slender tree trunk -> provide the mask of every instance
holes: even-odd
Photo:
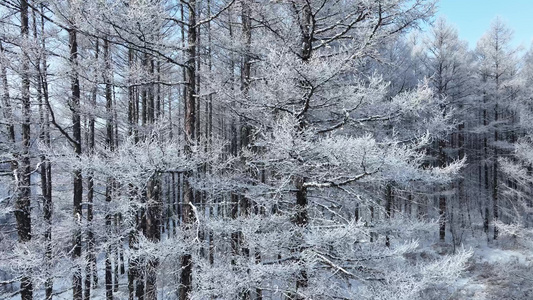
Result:
[[[53,286],[53,277],[50,271],[52,267],[52,213],[53,209],[52,198],[52,173],[51,162],[45,157],[44,167],[45,179],[42,189],[43,195],[43,215],[46,227],[44,234],[45,243],[46,271],[47,277],[45,281],[45,300],[52,300]],[[41,84],[42,90],[42,97],[45,103],[49,103],[49,99],[47,75],[47,63],[46,46],[44,34],[45,25],[44,10],[44,6],[42,3],[40,8],[41,18],[41,47],[43,52],[41,62],[41,67],[38,67],[38,80]],[[47,108],[42,107],[43,117],[43,133],[42,138],[45,145],[49,147],[51,146],[49,113]],[[40,172],[44,172],[42,168]]]
[[[499,217],[498,206],[498,152],[497,145],[495,145],[494,148],[493,176],[492,180],[493,188],[492,194],[493,204],[493,221],[497,221]],[[498,111],[498,103],[496,102],[494,110],[495,110],[495,123],[497,123],[499,118]],[[498,128],[494,128],[494,138],[496,144],[499,141]],[[494,225],[494,233],[493,237],[495,241],[498,237],[498,228]]]
[[[150,125],[154,123],[155,117],[155,105],[154,88],[154,84],[155,83],[151,82],[148,86],[148,111],[147,120]],[[154,63],[154,59],[153,55],[148,55],[147,53],[145,58],[147,62],[149,68],[149,72],[151,80],[152,81],[153,81],[154,70],[155,68]]]
[[[160,182],[159,175],[154,175],[154,177],[149,181],[147,189],[147,199],[148,203],[147,216],[147,238],[153,242],[158,242],[161,238],[160,234],[161,216],[160,189]],[[157,259],[150,257],[147,259],[146,274],[146,300],[157,300],[156,271],[159,263]]]
[[[170,181],[171,189],[170,195],[172,200],[170,204],[169,203],[172,217],[172,222],[171,220],[172,226],[172,236],[176,236],[176,225],[177,227],[176,217],[180,218],[177,214],[177,209],[178,201],[176,191],[176,181],[175,177],[176,173],[172,172]],[[170,231],[168,234],[170,235]]]
[[[128,282],[128,299],[133,300],[135,296],[135,280],[137,276],[138,268],[138,263],[139,261],[137,257],[129,258],[128,269],[128,276],[127,274]],[[132,217],[135,221],[135,228],[132,228],[129,234],[129,248],[133,251],[137,250],[138,248],[137,244],[138,240],[138,228],[139,224],[138,219],[138,215],[136,209],[132,213]],[[133,194],[136,192],[132,187],[129,193]],[[133,195],[130,197],[133,198]]]
[[[196,25],[196,0],[190,0],[188,5],[189,9],[188,34],[188,45],[186,50],[187,58],[186,77],[187,81],[185,103],[185,118],[184,122],[185,136],[185,153],[188,155],[191,151],[190,145],[195,142],[195,136],[196,104],[195,100],[196,84],[196,36],[197,32]],[[181,257],[181,267],[182,265],[180,280],[179,299],[184,300],[189,299],[192,286],[192,258],[191,254],[186,254]],[[188,172],[184,174],[183,183],[183,205],[182,210],[183,218],[183,222],[186,229],[190,229],[194,218],[192,208],[193,192],[191,186],[189,185],[188,178],[191,174]]]
[[[393,192],[392,185],[393,184],[389,183],[386,185],[385,198],[385,218],[389,220],[392,216],[393,196]],[[386,241],[385,243],[386,247],[390,247],[390,239],[389,235],[386,235]]]
[[[142,124],[143,126],[147,125],[148,121],[148,101],[149,103],[148,96],[148,87],[145,85],[142,86],[141,98],[142,112],[141,111],[142,120]],[[142,66],[143,70],[147,70],[148,60],[148,55],[149,54],[145,53],[141,61]],[[142,132],[143,139],[146,138],[146,132]]]
[[[458,192],[459,206],[463,215],[465,210],[469,213],[469,204],[466,200],[465,185],[465,180],[463,175],[458,178]],[[464,131],[465,125],[464,121],[458,125],[458,136],[457,141],[458,155],[458,159],[464,159],[465,155],[465,135]],[[463,217],[461,221],[464,226],[465,223],[465,218]],[[459,110],[463,110],[462,104],[459,108]]]
[[[161,186],[160,181],[160,174],[155,174],[150,179],[146,188],[146,208],[143,220],[145,225],[145,235],[151,242],[158,242],[160,238],[161,212],[162,206],[160,191]],[[144,125],[152,126],[156,118],[159,114],[160,107],[159,100],[160,96],[155,94],[155,85],[152,81],[143,91],[143,106],[145,121]],[[159,261],[152,257],[146,257],[145,275],[146,274],[145,296],[147,300],[156,300],[157,296],[157,288],[156,284],[157,280],[156,273]],[[148,70],[151,79],[155,73],[155,59],[153,55],[145,54],[143,64]],[[145,138],[149,138],[148,135],[153,128],[145,128],[148,130],[145,134]],[[147,105],[147,109],[144,109],[144,105]]]
[[[96,255],[94,252],[94,246],[95,242],[94,238],[94,234],[92,230],[93,212],[94,186],[93,174],[90,172],[87,178],[87,221],[88,225],[87,234],[87,258],[85,274],[85,288],[84,299],[89,300],[91,293],[91,284],[94,280],[94,286],[96,286],[98,278],[96,268]],[[90,154],[94,154],[95,140],[95,118],[92,112],[89,116],[88,150]],[[95,81],[91,97],[91,104],[94,112],[96,108],[96,101],[98,89],[97,80],[97,75],[95,75]],[[95,49],[95,60],[98,61],[99,51],[99,41],[97,38]]]
[[[486,133],[483,133],[483,152],[484,158],[483,156],[484,162],[484,185],[487,197],[489,193],[489,165],[488,158],[489,160],[488,153],[488,138]],[[487,198],[485,205],[484,227],[484,231],[488,234],[490,220],[489,222],[489,204]],[[486,128],[488,125],[487,102],[487,95],[483,95],[483,124]],[[483,78],[483,82],[487,81]]]
[[[439,237],[440,241],[445,241],[446,227],[446,197],[441,190],[439,197]],[[444,139],[440,139],[438,142],[438,147],[439,151],[438,162],[440,168],[444,168],[446,165],[446,155],[444,150],[446,143]]]
[[[297,178],[295,181],[295,185],[297,189],[296,196],[296,208],[297,212],[296,215],[295,224],[300,227],[306,227],[308,223],[308,219],[307,206],[308,205],[307,190],[304,186],[305,178]],[[296,288],[297,290],[308,287],[308,276],[304,266],[302,266],[299,274],[296,279]],[[296,299],[303,299],[298,296],[292,298]],[[303,251],[302,247],[299,252]]]
[[[196,52],[195,57],[196,57],[195,61],[196,65],[195,76],[196,76],[195,81],[195,94],[199,96],[201,95],[201,84],[200,80],[201,64],[202,53],[201,40],[201,30],[202,26],[197,26],[196,33],[195,32],[196,37],[195,46]],[[201,97],[196,97],[195,122],[195,129],[196,131],[195,136],[198,143],[201,138]],[[201,12],[201,1],[195,1],[196,9],[199,12]],[[196,196],[198,196],[198,192],[196,192]],[[201,201],[195,200],[199,203]]]
[[[242,34],[244,38],[245,46],[245,51],[242,62],[241,69],[241,88],[244,98],[248,100],[251,74],[251,58],[250,54],[251,50],[251,9],[248,1],[242,1],[241,6]],[[240,138],[241,150],[249,146],[251,142],[251,127],[246,124],[245,120],[241,118]],[[243,216],[248,216],[251,210],[251,201],[247,196],[242,196],[241,209]],[[251,299],[251,290],[246,290],[241,293],[241,299]],[[254,255],[256,264],[261,261],[261,255],[259,251],[256,251]],[[250,257],[250,249],[246,247],[242,249],[243,256]],[[256,298],[260,298],[262,293],[261,289],[256,288]],[[255,172],[255,177],[260,180],[262,179],[260,170],[259,172]],[[254,176],[254,172],[249,169],[250,176]],[[256,209],[256,214],[258,214],[260,210]],[[249,268],[246,272],[250,273]]]
[[[408,213],[409,218],[411,218],[412,212],[412,207],[413,197],[412,192],[408,191],[406,207],[407,215]]]
[[[301,12],[294,12],[297,14],[302,14],[296,17],[300,23],[301,39],[300,59],[304,62],[306,62],[312,57],[312,46],[314,25],[313,27],[312,25],[314,21],[310,4],[308,1],[307,3],[303,5]],[[307,226],[308,220],[307,206],[308,206],[307,190],[304,184],[306,179],[300,176],[299,176],[294,179],[296,190],[296,215],[295,224],[298,226],[303,228]],[[308,276],[304,265],[302,267],[296,279],[296,290],[304,289],[308,287]],[[307,97],[311,97],[306,88],[306,91],[302,100],[304,101],[301,113],[297,116],[299,120],[299,128],[304,129],[306,125],[305,117],[308,105],[307,101],[311,101]],[[303,298],[300,296],[290,297],[298,300]],[[299,251],[303,252],[303,245]]]
[[[157,79],[156,90],[156,98],[155,113],[155,117],[158,121],[159,120],[162,114],[164,117],[164,101],[161,100],[165,98],[161,96],[161,83],[160,85],[161,79],[161,61],[158,56],[156,64]]]
[[[185,26],[186,28],[185,21],[185,16],[184,5],[182,1],[180,4],[180,13],[182,26],[181,27],[181,46],[184,50],[186,45]],[[186,101],[187,96],[188,84],[185,84],[181,90],[181,95],[183,98],[183,117],[184,121],[183,125],[185,124],[185,120],[187,115],[187,105]],[[187,68],[183,67],[182,70],[182,78],[185,83],[187,80]],[[180,137],[181,137],[182,130],[180,127],[180,123],[178,123],[178,141],[181,141]],[[182,105],[178,105],[178,115],[181,116],[181,109]],[[186,137],[184,139],[186,142]]]
[[[113,251],[113,272],[114,270],[113,292],[118,292],[119,286],[119,255],[121,246],[120,244],[121,242],[119,238],[114,244]],[[119,214],[114,214],[114,229],[116,236],[120,236],[118,231],[120,227],[120,221]],[[115,185],[114,188],[116,189]]]
[[[499,114],[500,88],[501,73],[500,66],[500,62],[496,60],[495,67],[495,78],[496,91],[495,89],[496,96],[494,110],[494,119],[495,123],[494,132],[494,145],[493,172],[492,185],[493,215],[493,223],[499,219],[498,204],[498,147],[497,143],[499,140],[499,127],[498,123],[499,119]],[[498,237],[498,230],[497,226],[494,226],[493,238],[495,241]],[[496,51],[500,50],[500,44],[498,39],[496,42]]]
[[[160,239],[161,213],[161,207],[162,207],[160,191],[161,186],[160,181],[160,174],[154,174],[148,183],[146,194],[147,207],[146,212],[146,237],[153,242],[158,242]],[[159,262],[158,260],[152,257],[147,257],[146,264],[146,286],[145,291],[147,300],[157,300],[157,288],[156,284],[157,280],[156,273]],[[149,103],[148,110],[148,122],[150,125],[154,123],[157,113],[154,101],[156,97],[154,94],[154,84],[151,82],[148,92]],[[154,67],[154,57],[152,56],[145,59],[149,60],[150,68],[150,74],[153,75],[155,70]],[[157,95],[157,99],[159,99],[160,95]]]
[[[135,88],[132,84],[128,88],[128,133],[129,137],[134,135],[134,130],[135,126],[134,122],[135,106],[134,100],[135,98]],[[133,69],[134,57],[134,51],[132,48],[128,48],[128,65],[131,71],[132,67]]]
[[[137,267],[138,272],[137,274],[136,291],[136,295],[138,299],[139,300],[144,300],[145,292],[144,279],[145,279],[144,274],[145,273],[141,271],[142,267],[141,261],[140,263]]]
[[[69,30],[70,62],[72,70],[71,75],[71,96],[70,103],[72,114],[72,130],[74,143],[74,150],[77,156],[82,154],[81,139],[81,128],[80,105],[80,85],[78,77],[78,64],[77,59],[78,55],[77,32],[73,25]],[[75,222],[73,259],[76,260],[81,257],[82,247],[82,241],[80,224],[82,219],[82,211],[83,183],[82,173],[80,169],[75,169],[73,177],[73,209]],[[82,300],[82,279],[80,266],[75,266],[72,282],[73,288],[73,300]]]
[[[15,136],[15,128],[13,120],[13,113],[11,105],[11,99],[9,89],[9,84],[7,74],[7,70],[6,65],[2,63],[1,66],[2,86],[3,93],[2,100],[3,110],[2,108],[4,118],[7,122],[6,127],[7,127],[8,137],[9,140],[14,147],[16,141]],[[7,61],[7,57],[5,57],[5,51],[0,40],[0,52],[3,57],[1,58]],[[12,170],[16,167],[13,161],[11,168]]]
[[[128,88],[128,135],[138,142],[137,125],[138,127],[137,92],[136,87],[131,84]],[[135,280],[137,268],[137,258],[129,258],[128,263],[128,271],[127,275],[128,281],[128,299],[133,300],[135,296]],[[135,228],[132,228],[129,233],[129,248],[132,250],[136,250],[137,236],[137,228],[138,224],[134,224]],[[130,70],[134,68],[135,56],[134,50],[131,48],[128,49],[128,65]],[[135,217],[137,213],[136,208],[130,205],[132,211],[133,219],[138,220]],[[133,194],[135,192],[132,187],[129,193]],[[130,198],[130,202],[132,202],[134,197],[131,194]]]
[[[113,116],[112,85],[110,59],[110,51],[109,40],[105,38],[103,47],[105,64],[104,76],[106,107],[106,146],[109,151],[114,151]],[[105,251],[105,280],[106,300],[113,300],[113,291],[112,260],[111,256],[113,249],[113,243],[108,240],[108,245]],[[113,183],[113,179],[108,177],[106,185],[105,197],[108,207],[112,199]],[[112,220],[113,216],[109,210],[105,215],[106,225],[106,231],[110,236],[112,232]]]
[[[49,211],[50,213],[48,190],[48,176],[47,169],[48,159],[43,151],[40,156],[40,165],[41,193],[43,204],[43,212],[46,227],[44,236],[45,240],[45,255],[47,268],[49,264],[47,254],[49,243],[47,235],[51,229],[47,223],[48,219],[46,215]],[[45,114],[48,114],[44,107],[43,98],[43,82],[41,79],[42,74],[41,67],[41,57],[37,55],[37,60],[34,66],[36,73],[35,79],[39,109],[39,122],[41,129],[39,136],[39,139],[42,144],[49,146],[46,138],[48,125],[45,119]],[[35,10],[32,10],[33,23],[34,41],[37,45],[39,43],[37,26],[37,22]]]
[[[29,75],[30,71],[29,60],[27,53],[22,53],[22,67],[21,78],[22,88],[21,92],[22,112],[22,145],[19,158],[18,167],[15,171],[18,176],[18,180],[17,185],[18,193],[15,205],[15,214],[19,239],[19,243],[25,243],[30,241],[32,237],[31,228],[31,169],[30,152],[31,134],[30,130],[31,124],[30,81]],[[20,1],[21,29],[21,36],[24,40],[28,40],[29,31],[28,4],[26,0]],[[33,299],[33,288],[31,274],[24,274],[21,279],[20,286],[21,299],[26,300]]]
[[[230,143],[230,147],[229,151],[232,156],[237,156],[238,150],[238,139],[236,119],[234,115],[231,118],[230,130],[231,134]],[[232,265],[235,265],[238,257],[240,255],[240,251],[239,251],[241,235],[240,231],[236,231],[231,233],[231,244],[233,257],[232,260]],[[235,193],[230,193],[231,205],[230,210],[231,208],[230,214],[232,219],[237,219],[239,210],[239,200],[240,196]],[[231,81],[230,88],[232,93],[235,93],[235,87],[236,83],[235,74],[235,58],[233,52],[230,56],[230,65],[229,63]],[[230,41],[234,39],[234,29],[231,9],[228,15],[228,24]],[[231,105],[232,109],[236,109],[234,101]]]

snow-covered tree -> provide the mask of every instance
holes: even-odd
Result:
[[[499,218],[499,187],[498,162],[497,158],[500,153],[507,153],[509,148],[508,143],[517,138],[512,128],[514,121],[513,114],[510,110],[515,103],[515,92],[510,83],[517,74],[517,61],[516,56],[517,50],[512,48],[510,44],[513,32],[498,18],[493,21],[490,28],[478,42],[476,50],[478,57],[478,75],[480,86],[478,94],[483,122],[482,133],[482,148],[484,155],[484,185],[487,195],[491,195],[492,208],[487,197],[485,207],[485,231],[488,231],[489,218],[496,222]],[[498,235],[497,227],[495,227],[493,236],[495,240]],[[492,209],[492,214],[488,213]]]
[[[37,104],[40,124],[30,128],[42,134],[39,145],[31,146],[30,170],[40,171],[42,188],[30,200],[36,233],[28,243],[17,243],[2,226],[1,269],[20,282],[31,272],[35,298],[49,298],[63,291],[74,299],[113,298],[244,299],[355,299],[422,299],[430,289],[445,293],[444,285],[457,277],[469,256],[468,250],[445,257],[425,248],[425,239],[431,239],[439,224],[402,214],[401,189],[437,189],[451,182],[465,162],[450,160],[435,167],[428,164],[427,150],[433,140],[456,127],[449,111],[441,108],[446,99],[456,99],[461,67],[447,44],[428,56],[403,36],[434,14],[435,2],[423,0],[337,1],[316,0],[126,1],[22,1],[28,4],[28,28],[37,28],[26,61],[18,57],[21,39],[23,24],[12,18],[22,10],[11,0],[1,5],[2,18],[15,21],[1,24],[2,127],[8,142],[1,157],[10,159],[16,144],[8,140],[12,135],[9,119],[24,124],[24,109],[12,99],[28,100]],[[452,70],[419,81],[440,58]],[[453,34],[449,44],[457,53],[464,50]],[[24,69],[39,66],[26,86]],[[446,93],[436,85],[444,79],[448,84]],[[11,168],[4,173],[19,175]]]
[[[196,298],[215,297],[229,298],[256,290],[290,297],[296,299],[343,297],[350,298],[366,289],[373,290],[374,283],[388,280],[376,275],[386,270],[352,262],[380,261],[367,256],[374,251],[381,253],[378,257],[397,259],[398,266],[408,267],[402,255],[414,248],[400,246],[409,238],[391,230],[388,224],[394,221],[391,210],[377,204],[381,197],[379,191],[389,184],[406,185],[415,181],[435,184],[448,181],[462,163],[431,169],[423,169],[423,146],[428,142],[427,135],[447,128],[447,115],[442,114],[437,100],[427,86],[422,83],[417,89],[390,96],[388,86],[377,73],[366,77],[358,71],[366,59],[377,47],[417,21],[430,15],[434,3],[415,2],[407,9],[402,1],[344,4],[315,1],[310,2],[290,1],[266,4],[256,9],[254,17],[260,28],[252,32],[253,81],[248,88],[246,98],[234,90],[224,91],[223,87],[231,79],[221,78],[219,85],[213,87],[219,97],[229,103],[239,101],[235,109],[253,128],[253,143],[243,151],[245,169],[234,178],[239,182],[237,193],[252,203],[237,206],[244,215],[225,234],[239,231],[242,251],[227,259],[227,268],[213,265],[210,276],[198,270],[201,283],[192,294]],[[228,269],[241,272],[239,284],[221,290],[213,288],[214,279],[235,276]],[[366,215],[358,221],[355,216],[373,206],[383,217]],[[269,176],[262,179],[246,177],[246,169]],[[413,289],[403,297],[411,297],[427,286],[421,285],[419,289]],[[246,210],[255,210],[258,216],[246,217]],[[397,19],[393,17],[408,11],[408,17]],[[392,283],[382,290],[392,293]],[[256,240],[266,240],[266,244],[257,244]],[[291,36],[300,37],[293,43]],[[255,227],[249,222],[260,221]],[[251,250],[257,254],[252,260]],[[221,230],[219,226],[210,230]]]
[[[434,147],[436,166],[443,167],[454,159],[465,159],[464,145],[465,138],[463,117],[465,106],[469,104],[470,91],[472,87],[472,76],[469,71],[472,64],[471,56],[467,48],[467,44],[459,39],[458,31],[446,22],[445,18],[439,18],[435,23],[425,41],[425,48],[423,60],[430,83],[434,90],[443,114],[449,114],[452,121],[457,124],[457,129],[452,132],[448,132],[437,138]],[[439,237],[444,242],[446,234],[446,223],[449,218],[447,211],[449,207],[446,192],[451,187],[443,187],[442,191],[439,196],[439,212],[440,220]],[[464,204],[464,182],[459,178],[457,191],[459,195],[458,200],[460,206]],[[457,144],[452,146],[450,139],[456,132]],[[457,154],[453,153],[455,147],[459,150]],[[452,202],[452,207],[457,205]]]

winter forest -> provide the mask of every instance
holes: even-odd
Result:
[[[237,299],[242,300],[371,299],[533,299],[533,51],[512,46],[513,31],[500,17],[493,20],[475,46],[461,40],[459,30],[443,18],[436,18],[438,2],[431,0],[1,0],[0,9],[0,299],[88,299],[170,300]]]

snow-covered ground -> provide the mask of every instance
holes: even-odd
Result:
[[[495,245],[485,245],[474,248],[474,254],[467,269],[457,283],[457,289],[450,299],[456,300],[481,299],[518,299],[522,300],[533,299],[533,254],[531,250],[521,249],[512,245],[512,241],[504,240]]]

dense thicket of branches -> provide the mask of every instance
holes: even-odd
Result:
[[[511,31],[497,19],[472,52],[446,20],[437,20],[426,34],[413,32],[422,22],[431,21],[437,7],[431,0],[332,1],[328,0],[224,0],[78,1],[4,0],[0,6],[1,163],[0,270],[2,296],[26,299],[94,299],[422,299],[430,291],[444,295],[451,292],[447,285],[458,277],[471,253],[459,249],[469,231],[478,239],[498,240],[500,233],[530,234],[532,178],[530,91],[533,78],[533,55],[528,52],[522,59],[510,45]],[[428,245],[438,242],[448,252],[431,255]]]

